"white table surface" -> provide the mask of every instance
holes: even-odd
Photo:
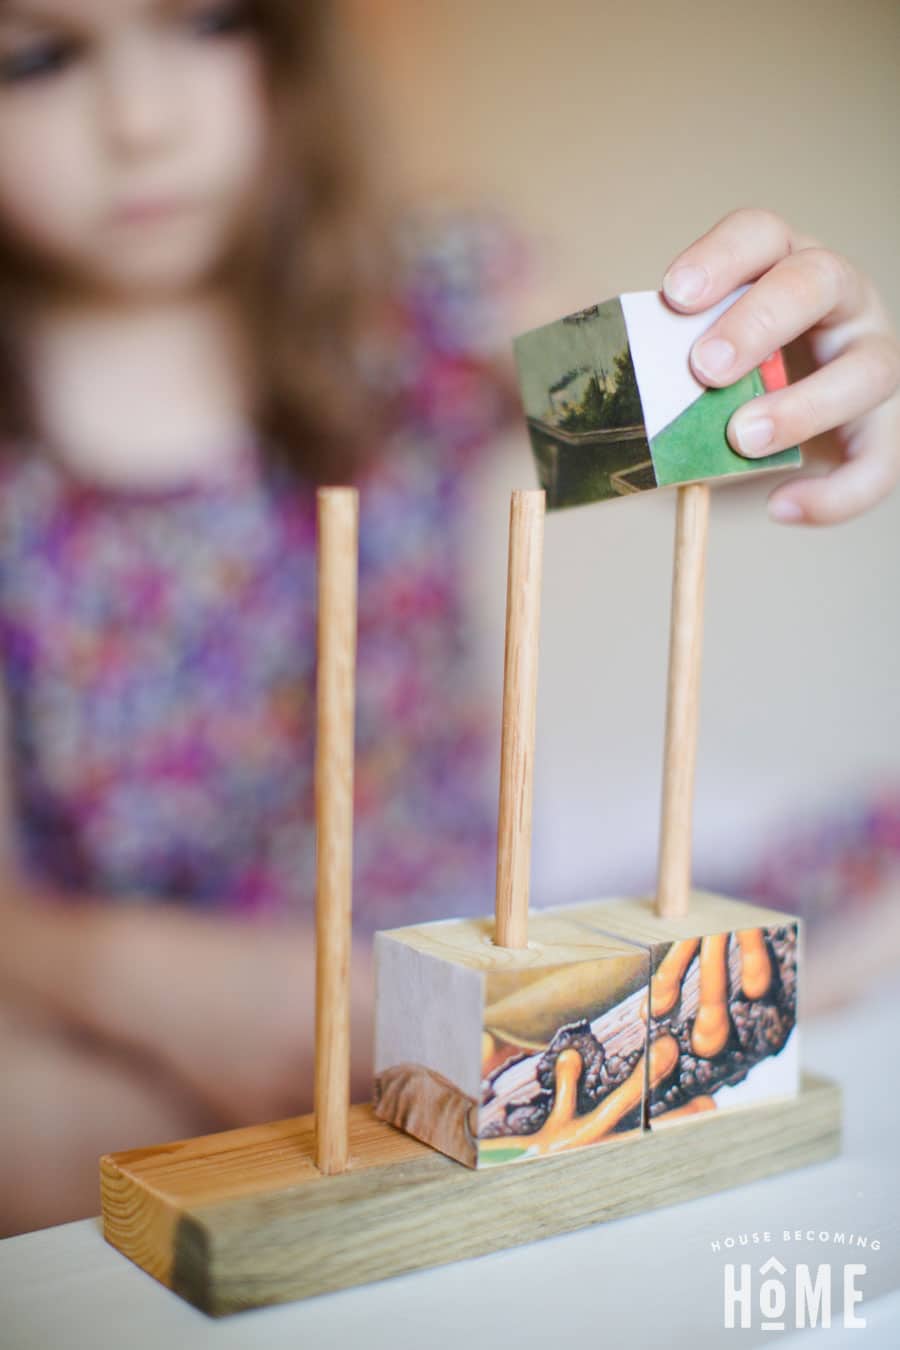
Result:
[[[614,1350],[662,1346],[701,1350],[741,1345],[806,1346],[815,1336],[829,1347],[900,1347],[900,1094],[895,1081],[900,1033],[900,979],[847,1010],[803,1024],[803,1066],[839,1078],[845,1090],[845,1138],[841,1158],[725,1193],[503,1252],[300,1302],[212,1320],[169,1292],[103,1241],[98,1218],[64,1225],[0,1241],[0,1346],[5,1350],[49,1350],[56,1346],[117,1350],[192,1350],[196,1347],[288,1348],[345,1347],[398,1350],[457,1346],[562,1350],[579,1345]],[[722,1263],[775,1256],[792,1261],[831,1262],[839,1286],[844,1248],[782,1242],[785,1228],[863,1234],[880,1241],[880,1250],[855,1250],[851,1259],[867,1265],[858,1312],[868,1320],[865,1330],[841,1330],[839,1294],[831,1332],[726,1331],[723,1326]],[[772,1233],[773,1245],[715,1254],[711,1241],[753,1231]]]

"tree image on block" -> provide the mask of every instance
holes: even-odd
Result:
[[[605,423],[609,428],[619,428],[635,426],[641,423],[641,403],[634,368],[627,345],[615,358],[613,388],[608,400]]]
[[[643,424],[640,399],[622,307],[617,299],[576,313],[517,339],[515,344],[529,433],[542,486],[547,491],[547,507],[580,504],[657,485]]]
[[[690,370],[689,351],[694,341],[740,294],[736,292],[704,315],[684,316],[671,311],[657,292],[635,292],[593,306],[519,336],[514,343],[523,403],[540,484],[546,491],[548,509],[578,505],[659,487],[794,466],[801,462],[796,448],[753,461],[738,456],[727,443],[726,428],[732,413],[750,399],[786,382],[780,353],[724,390],[703,387]]]
[[[588,431],[602,425],[602,418],[607,396],[605,387],[597,373],[577,371],[573,373],[576,381],[586,376],[583,395],[579,402],[565,402],[565,411],[559,421],[560,427],[569,432]]]

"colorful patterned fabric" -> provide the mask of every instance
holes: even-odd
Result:
[[[267,463],[258,446],[248,446],[241,464],[222,481],[157,492],[101,489],[80,481],[42,454],[13,448],[0,460],[0,649],[11,711],[10,744],[18,837],[29,874],[78,894],[170,899],[197,906],[267,914],[310,911],[314,892],[313,763],[315,652],[315,494],[310,485]],[[506,406],[481,349],[514,260],[500,232],[487,221],[463,222],[409,242],[409,290],[402,298],[402,367],[408,415],[390,450],[361,484],[354,912],[357,923],[371,928],[491,906],[496,820],[496,710],[484,707],[468,674],[471,655],[461,592],[471,458],[496,429]]]
[[[841,804],[814,814],[798,814],[772,838],[752,864],[738,875],[723,879],[722,886],[732,894],[799,915],[809,920],[808,937],[811,942],[828,941],[831,921],[862,916],[886,904],[895,905],[900,885],[900,785],[896,781],[846,792]]]

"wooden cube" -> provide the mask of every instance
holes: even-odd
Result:
[[[750,460],[733,452],[725,433],[731,414],[754,397],[783,386],[786,376],[780,352],[726,388],[707,388],[692,372],[689,357],[692,344],[747,287],[740,287],[711,308],[693,316],[675,313],[657,291],[629,293],[597,304],[518,336],[514,343],[523,405],[540,482],[550,510],[673,485],[795,466],[802,462],[797,448]]]
[[[662,1037],[677,1044],[677,1061],[669,1075],[649,1085],[648,1118],[651,1128],[680,1121],[707,1110],[720,1110],[797,1095],[800,1086],[797,1017],[797,986],[800,921],[792,915],[702,892],[693,892],[686,918],[659,918],[650,898],[585,902],[544,911],[597,928],[598,933],[647,945],[652,975],[647,1003],[650,1049]]]
[[[530,919],[528,947],[517,949],[495,946],[493,918],[440,921],[376,933],[375,1114],[472,1168],[533,1158],[606,1142],[642,1128],[646,1113],[647,989],[650,973],[647,944],[610,938],[595,929],[559,915],[539,914]]]

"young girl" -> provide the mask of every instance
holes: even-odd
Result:
[[[509,267],[501,242],[482,236],[475,251],[453,239],[389,269],[360,164],[327,0],[3,0],[0,4],[0,420],[0,644],[6,699],[5,873],[0,899],[0,1036],[4,1105],[0,1121],[0,1231],[11,1232],[96,1211],[96,1156],[104,1151],[309,1109],[312,1025],[312,752],[316,481],[356,481],[362,488],[355,866],[354,1098],[368,1096],[371,987],[367,938],[375,927],[490,906],[496,807],[485,787],[495,769],[494,713],[470,694],[461,586],[467,466],[510,410],[504,382],[484,359],[478,303]],[[736,414],[730,434],[743,453],[763,453],[838,429],[829,443],[843,462],[827,478],[800,480],[773,494],[774,513],[815,523],[844,519],[885,495],[898,475],[897,347],[876,294],[853,267],[762,211],[728,216],[667,273],[666,295],[677,308],[702,309],[743,281],[757,282],[694,354],[707,383],[730,383],[777,347],[805,333],[809,378]]]

